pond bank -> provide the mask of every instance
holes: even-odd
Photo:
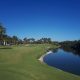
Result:
[[[52,53],[52,51],[50,51],[40,57],[38,60],[42,63],[45,63],[43,59],[44,59],[45,56]]]

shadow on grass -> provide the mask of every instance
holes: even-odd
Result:
[[[12,47],[10,46],[0,46],[0,49],[12,49]]]

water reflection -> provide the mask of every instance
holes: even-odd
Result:
[[[58,49],[56,49],[52,50],[53,53],[57,53],[58,51]]]
[[[76,50],[72,48],[62,47],[63,50],[68,52],[72,52],[75,56],[76,55],[80,56],[80,51],[78,50]]]
[[[45,56],[44,58],[44,62],[51,66],[55,67],[68,72],[75,74],[80,75],[80,56],[77,52],[69,50],[69,49],[64,51],[63,49],[56,49],[52,51],[54,52],[53,53]],[[77,55],[79,56],[76,56]]]

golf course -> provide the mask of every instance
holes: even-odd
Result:
[[[15,46],[4,47],[6,48],[0,47],[0,80],[80,80],[80,76],[75,75],[67,72],[65,72],[54,67],[51,67],[44,63],[42,63],[38,60],[42,55],[46,53],[46,49],[49,47],[52,47],[52,45],[48,44],[29,44],[25,45]],[[56,48],[56,46],[53,46],[53,48]]]

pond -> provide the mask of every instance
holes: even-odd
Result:
[[[43,59],[45,63],[46,63],[51,66],[55,67],[64,71],[72,73],[78,75],[80,75],[80,56],[73,53],[74,52],[69,52],[63,50],[63,49],[59,49],[53,52],[50,52],[52,53],[45,56],[44,57]]]

